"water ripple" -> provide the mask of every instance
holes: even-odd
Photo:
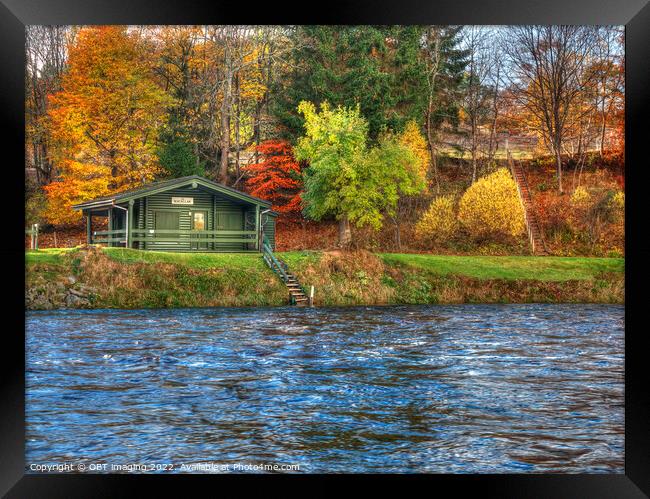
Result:
[[[198,463],[212,460],[297,464],[306,472],[448,472],[452,473],[555,472],[623,472],[623,306],[595,305],[467,305],[461,306],[373,307],[301,309],[293,308],[30,312],[27,317],[27,460],[34,463],[79,462],[142,462]]]

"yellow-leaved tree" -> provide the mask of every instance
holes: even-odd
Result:
[[[155,152],[158,130],[164,121],[165,107],[170,100],[154,80],[147,42],[136,33],[130,33],[125,26],[97,26],[81,29],[74,43],[68,47],[69,55],[68,69],[62,79],[61,90],[50,96],[49,117],[54,148],[52,156],[58,175],[55,181],[45,187],[48,203],[47,220],[55,224],[75,223],[80,219],[80,214],[71,210],[72,204],[134,187],[153,178],[159,170]]]
[[[404,130],[399,135],[399,142],[412,151],[417,161],[415,164],[411,165],[414,169],[420,179],[426,184],[427,173],[430,165],[430,155],[427,142],[415,120],[411,120],[406,123]]]
[[[468,188],[461,198],[459,205],[458,220],[471,236],[477,239],[499,236],[515,237],[521,235],[525,229],[525,222],[523,209],[520,202],[516,185],[507,169],[501,168],[492,174],[482,177]]]

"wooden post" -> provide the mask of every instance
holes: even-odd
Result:
[[[314,286],[312,285],[310,289],[309,304],[310,307],[313,306],[314,292]]]
[[[30,249],[33,250],[34,248],[34,224],[32,224],[30,231]]]
[[[54,242],[54,246],[55,248],[59,246],[58,245],[56,231],[54,231],[53,234]]]
[[[126,247],[131,249],[133,246],[131,239],[132,238],[131,233],[133,226],[133,221],[134,217],[133,214],[134,200],[130,200],[129,203],[128,210],[126,213],[127,220],[126,221],[126,242],[127,240]]]
[[[92,244],[92,214],[89,210],[86,215],[86,229],[87,243],[88,245]]]
[[[255,218],[255,223],[256,239],[255,246],[257,251],[260,251],[261,245],[262,244],[260,234],[260,214],[259,205],[256,205]]]
[[[35,249],[38,250],[38,223],[34,224],[35,232]]]
[[[107,236],[107,240],[110,242],[106,242],[107,246],[111,247],[114,244],[109,240],[114,236],[110,233],[113,229],[112,212],[112,208],[108,208],[108,229],[109,233]]]

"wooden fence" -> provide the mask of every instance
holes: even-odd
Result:
[[[32,224],[30,228],[24,230],[26,235],[30,235],[31,239],[30,240],[30,249],[34,250],[38,250],[38,242],[39,228],[38,224]]]
[[[131,229],[130,234],[124,229],[93,231],[91,243],[109,244],[113,243],[126,244],[128,235],[129,247],[134,243],[167,243],[192,244],[199,243],[203,245],[210,243],[231,243],[254,244],[257,248],[258,236],[256,230],[193,230],[171,229]]]

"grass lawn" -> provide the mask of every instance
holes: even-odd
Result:
[[[354,252],[291,251],[278,253],[305,286],[315,285],[317,306],[455,303],[624,303],[624,258],[497,256],[463,256]],[[67,289],[77,282],[93,288],[92,306],[96,308],[159,308],[233,306],[274,306],[287,304],[287,289],[266,265],[259,253],[181,253],[146,251],[121,248],[104,248],[100,251],[86,251],[75,248],[26,251],[28,305],[34,309],[65,308],[68,303]]]
[[[559,257],[523,256],[457,256],[383,253],[379,255],[387,265],[391,265],[425,269],[443,275],[453,274],[482,279],[506,279],[550,281],[585,280],[590,280],[603,273],[624,273],[624,258]]]
[[[49,248],[51,249],[28,250],[25,253],[26,264],[30,265],[35,264],[57,264],[62,263],[61,257],[66,254],[74,250],[74,248]]]
[[[249,269],[254,270],[258,270],[266,267],[259,253],[181,253],[150,251],[143,251],[131,249],[119,248],[104,248],[103,250],[108,256],[117,261],[125,263],[165,263],[182,264],[191,268],[199,269],[222,268],[227,268],[241,270]]]
[[[482,279],[531,280],[549,281],[590,280],[604,273],[623,273],[625,258],[503,256],[459,256],[414,254],[380,253],[378,255],[386,265],[426,270],[441,275],[459,275]],[[197,269],[226,268],[237,270],[253,270],[258,271],[266,268],[261,256],[255,253],[181,253],[146,251],[121,248],[104,248],[103,250],[111,259],[124,263],[165,263],[180,264]],[[74,250],[74,248],[55,248],[26,251],[26,264],[57,264],[62,262],[62,256]],[[315,251],[294,251],[277,253],[290,266],[301,266],[318,261],[322,253]]]

